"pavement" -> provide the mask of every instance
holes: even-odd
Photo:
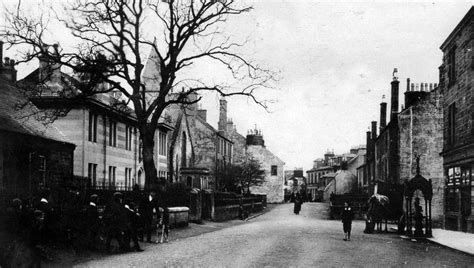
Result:
[[[235,221],[228,223],[217,223],[228,227],[217,226],[214,231],[186,237],[186,239],[170,237],[171,241],[166,244],[147,244],[144,252],[108,255],[93,259],[79,261],[65,266],[75,265],[79,267],[223,267],[258,267],[262,266],[281,267],[304,267],[308,266],[323,267],[442,267],[472,267],[474,260],[473,256],[449,249],[439,245],[425,241],[412,242],[402,239],[395,233],[363,234],[365,225],[363,221],[354,221],[352,228],[353,232],[351,241],[343,241],[342,225],[340,221],[327,220],[327,205],[320,203],[305,203],[299,216],[292,213],[292,204],[278,205],[266,213],[248,221]],[[182,231],[177,229],[173,234],[177,235]]]
[[[474,234],[447,230],[441,229],[432,229],[432,233],[433,237],[427,239],[434,243],[442,245],[446,247],[466,253],[474,256]]]

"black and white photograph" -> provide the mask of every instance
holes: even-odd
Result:
[[[405,1],[373,0],[0,0],[0,268],[26,267],[474,267],[474,0],[421,0]]]

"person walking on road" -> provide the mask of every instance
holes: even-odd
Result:
[[[299,213],[301,210],[302,201],[302,197],[300,193],[298,192],[296,192],[294,199],[294,213],[297,215],[299,215]]]
[[[350,241],[351,232],[351,228],[353,217],[353,212],[350,206],[349,202],[345,202],[344,205],[344,209],[341,216],[342,221],[343,225],[344,237],[343,241]]]

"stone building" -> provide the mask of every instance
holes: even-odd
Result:
[[[284,183],[284,162],[269,150],[267,148],[264,144],[264,140],[260,131],[255,130],[250,132],[246,137],[246,153],[251,155],[256,159],[260,161],[262,167],[265,172],[265,182],[260,186],[255,186],[251,187],[251,193],[263,193],[267,195],[267,203],[279,203],[284,201],[284,188],[283,190]]]
[[[267,202],[272,203],[279,203],[284,201],[284,184],[285,180],[284,173],[284,162],[280,159],[265,146],[264,137],[259,129],[249,130],[245,137],[237,132],[236,128],[233,123],[227,116],[227,102],[222,98],[220,102],[219,125],[219,132],[224,133],[233,143],[233,163],[238,165],[244,161],[245,157],[252,156],[260,162],[262,167],[265,172],[265,182],[260,186],[254,186],[250,189],[252,193],[265,193],[267,196]]]
[[[141,159],[141,148],[137,126],[137,121],[132,110],[121,102],[121,93],[113,91],[109,93],[99,94],[79,100],[64,97],[65,92],[73,93],[78,90],[73,86],[78,82],[73,77],[62,72],[60,66],[52,66],[40,58],[39,67],[24,78],[21,82],[26,87],[36,87],[46,83],[46,88],[42,91],[40,96],[33,96],[31,99],[37,107],[45,111],[64,110],[65,114],[58,117],[53,123],[55,127],[62,131],[67,138],[77,146],[74,155],[74,176],[83,180],[83,186],[130,190],[136,183],[143,189],[145,181],[145,176]],[[166,178],[168,173],[167,160],[167,133],[171,128],[168,124],[161,122],[155,136],[154,156],[158,175],[162,179]],[[104,84],[99,86],[107,89],[108,85]]]
[[[324,159],[318,159],[313,162],[313,168],[307,171],[306,170],[308,181],[307,187],[308,189],[308,196],[310,193],[314,200],[323,200],[323,193],[329,183],[334,179],[336,175],[336,171],[341,169],[341,166],[350,162],[351,171],[350,172],[354,174],[354,178],[357,173],[357,166],[363,164],[362,157],[358,158],[358,154],[365,154],[365,148],[354,148],[348,153],[339,155],[335,155],[333,151],[327,151],[324,155]]]
[[[189,186],[202,189],[221,189],[219,178],[220,174],[233,162],[233,143],[227,136],[225,131],[220,131],[216,129],[207,122],[207,111],[203,109],[198,109],[197,104],[185,106],[173,105],[169,110],[172,123],[175,128],[170,140],[170,161],[169,165],[172,170],[172,180],[185,182]],[[221,110],[226,108],[226,101],[221,99]],[[192,100],[197,99],[197,94],[192,94],[188,97]]]
[[[405,107],[398,115],[399,128],[400,176],[399,183],[402,183],[413,178],[416,174],[417,165],[415,160],[418,155],[420,158],[420,163],[421,175],[432,181],[433,190],[432,207],[432,218],[434,226],[442,226],[444,210],[444,180],[442,164],[443,160],[439,153],[442,151],[443,137],[443,116],[441,104],[441,94],[439,89],[436,84],[428,83],[413,84],[408,77],[407,82],[407,88],[405,94]]]
[[[375,193],[383,193],[390,184],[397,183],[399,179],[399,127],[398,122],[399,96],[399,84],[398,77],[396,77],[396,71],[395,69],[391,86],[391,101],[390,122],[386,125],[385,110],[386,104],[381,103],[381,113],[380,132],[375,141],[375,153],[374,157],[375,161],[375,180],[373,184]]]
[[[16,80],[16,71],[11,60],[6,60],[0,63],[0,117],[0,204],[4,206],[3,202],[15,197],[24,198],[42,193],[43,189],[55,190],[59,188],[64,188],[73,183],[73,166],[75,145],[70,142],[56,127],[44,124],[40,119],[42,115],[41,111],[36,108],[14,84]]]
[[[360,166],[355,169],[357,174],[359,191],[360,193],[373,194],[375,178],[375,142],[377,138],[377,122],[372,120],[371,125],[371,131],[366,131],[366,153],[363,158],[363,162]],[[382,101],[381,106],[381,118],[386,118],[386,103]]]
[[[468,12],[443,43],[440,48],[443,52],[443,62],[440,68],[440,86],[443,97],[442,107],[444,114],[443,120],[444,124],[443,146],[442,150],[444,174],[446,182],[445,221],[446,229],[468,232],[474,232],[474,188],[472,174],[474,170],[474,87],[473,83],[474,67],[474,40],[473,36],[474,28],[474,6]]]

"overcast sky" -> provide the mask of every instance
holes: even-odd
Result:
[[[321,1],[259,0],[254,3],[253,13],[234,21],[239,29],[249,29],[253,38],[252,50],[260,60],[281,71],[282,78],[278,85],[280,90],[268,92],[269,99],[277,99],[278,103],[271,106],[272,113],[267,113],[258,107],[250,105],[244,100],[230,99],[228,105],[229,115],[243,135],[256,124],[262,131],[268,148],[285,161],[287,170],[297,167],[311,168],[313,159],[322,157],[327,149],[334,149],[336,154],[348,152],[351,147],[365,143],[366,132],[372,120],[379,121],[380,103],[384,94],[390,104],[390,85],[393,69],[397,67],[400,80],[400,105],[403,105],[403,94],[408,76],[414,82],[438,83],[438,68],[443,60],[439,47],[473,4],[472,1],[441,2],[437,1],[384,3],[378,1],[362,2]],[[209,108],[209,121],[217,122],[217,98],[210,98],[205,105]]]
[[[397,68],[400,79],[400,105],[402,105],[407,76],[414,82],[438,83],[438,70],[442,57],[439,47],[472,5],[474,1],[401,1],[396,3],[354,1],[264,0],[245,0],[254,6],[253,12],[230,19],[226,28],[236,40],[250,38],[245,50],[261,63],[281,73],[277,88],[260,94],[262,98],[276,101],[267,112],[244,98],[228,98],[228,115],[243,135],[255,125],[262,131],[267,147],[286,163],[285,169],[292,169],[296,167],[311,168],[313,159],[322,157],[327,149],[334,149],[335,154],[348,152],[351,147],[365,143],[365,134],[372,120],[379,121],[379,104],[385,94],[390,101],[390,86],[393,68]],[[218,113],[218,96],[208,95],[201,106],[208,110],[208,122],[217,127]],[[19,67],[19,78],[25,76],[31,68]]]

